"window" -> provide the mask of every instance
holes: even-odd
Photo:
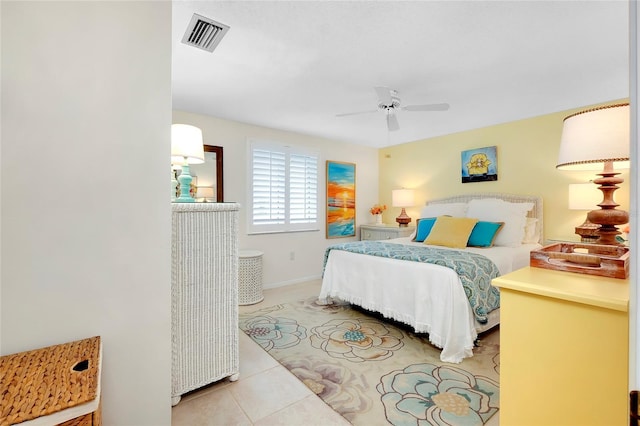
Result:
[[[319,154],[297,147],[287,146],[280,144],[257,141],[250,141],[250,180],[248,233],[284,232],[318,230],[318,170]]]

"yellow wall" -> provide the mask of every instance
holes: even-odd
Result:
[[[546,238],[560,238],[574,235],[574,227],[581,224],[587,212],[568,210],[568,184],[586,182],[597,177],[594,172],[560,171],[555,169],[564,118],[571,113],[591,107],[587,106],[575,109],[488,127],[418,141],[381,149],[379,153],[379,167],[380,173],[379,192],[380,202],[391,205],[391,191],[400,187],[416,189],[416,207],[405,209],[414,220],[419,216],[420,207],[426,200],[460,194],[479,192],[501,192],[542,196],[544,205],[544,230]],[[497,146],[498,180],[494,182],[461,183],[461,151],[487,146]],[[628,170],[621,170],[621,177],[626,180],[615,194],[615,199],[624,210],[629,210],[629,193]],[[401,209],[391,208],[384,215],[385,223],[393,223]]]

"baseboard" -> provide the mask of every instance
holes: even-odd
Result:
[[[292,280],[285,281],[274,283],[265,284],[263,287],[265,289],[270,289],[282,287],[290,285],[298,284],[307,282],[311,281],[320,280],[322,277],[322,275],[315,275],[313,276],[303,277]]]

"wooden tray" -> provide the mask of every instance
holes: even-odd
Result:
[[[580,243],[556,243],[531,252],[530,257],[530,266],[548,269],[594,275],[624,279],[628,277],[629,271],[629,247]]]

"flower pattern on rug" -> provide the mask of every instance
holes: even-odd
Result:
[[[345,359],[352,362],[379,361],[391,357],[395,351],[403,347],[403,335],[397,329],[389,327],[379,321],[366,319],[334,319],[320,326],[314,327],[310,330],[310,340],[313,347],[324,351],[333,358]]]
[[[367,426],[386,423],[385,417],[391,424],[421,426],[449,424],[459,426],[485,423],[498,411],[499,335],[489,331],[479,340],[473,356],[455,367],[439,361],[439,349],[430,344],[424,335],[414,333],[402,325],[348,305],[336,308],[315,304],[315,297],[240,313],[240,328],[332,408],[355,426]]]
[[[492,343],[484,342],[479,340],[479,344],[474,348],[474,355],[479,355],[487,353],[494,353],[492,359],[493,368],[495,372],[499,375],[500,369],[500,357],[499,353],[500,345],[496,343]]]
[[[498,375],[500,372],[500,357],[499,353],[492,357],[492,359],[494,366],[494,370]]]
[[[401,370],[395,370],[381,377],[377,389],[384,405],[387,420],[394,425],[481,425],[499,409],[499,386],[497,382],[486,377],[476,376],[462,369],[448,365],[437,365],[425,363],[411,365]]]
[[[337,412],[347,419],[351,421],[356,414],[361,414],[369,410],[372,405],[372,400],[366,396],[366,390],[369,386],[365,376],[355,373],[345,366],[329,362],[319,358],[310,357],[302,358],[297,356],[281,359],[280,363],[289,370],[312,391],[327,403]]]
[[[293,347],[300,343],[301,339],[305,339],[307,336],[306,328],[298,324],[296,320],[282,317],[273,317],[266,315],[262,315],[245,320],[240,325],[244,332],[261,346],[264,350],[269,351],[273,349],[281,349]]]
[[[320,304],[317,297],[313,297],[297,302],[293,307],[298,307],[302,310],[305,311],[324,312],[322,313],[333,314],[343,312],[348,309],[352,306],[347,302],[342,301],[338,300],[330,304]]]

